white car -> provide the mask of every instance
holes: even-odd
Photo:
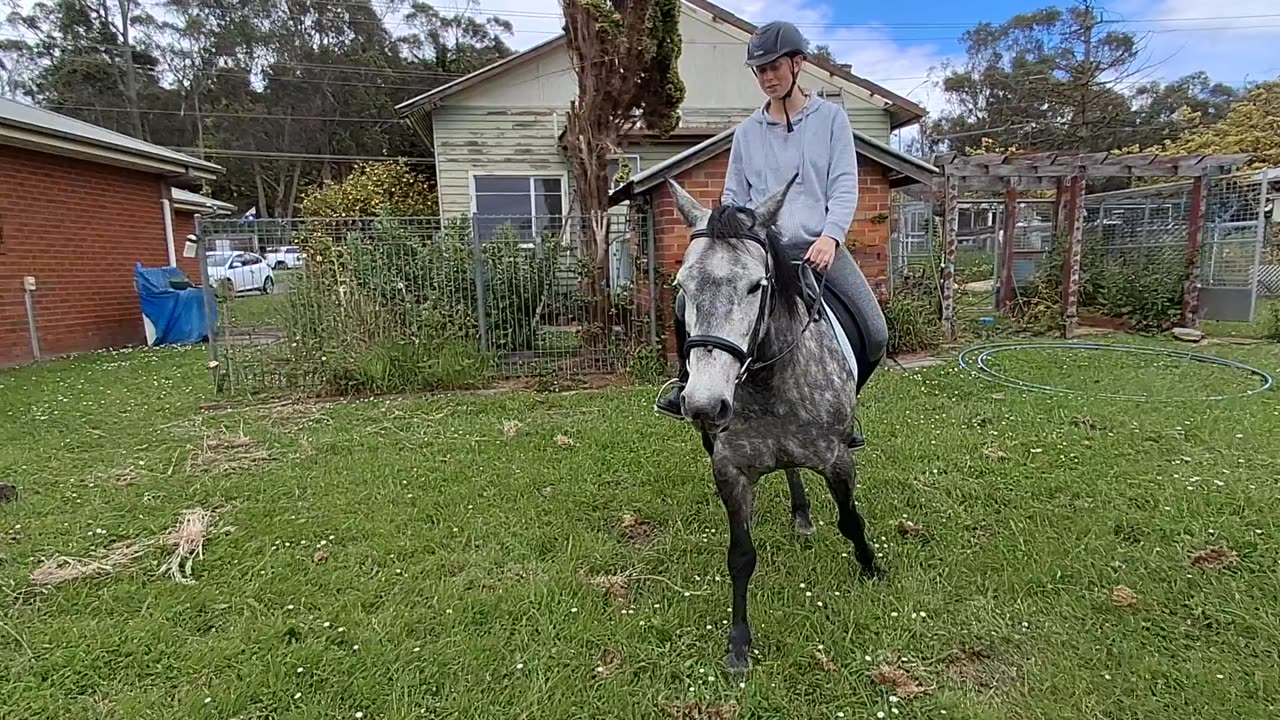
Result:
[[[266,254],[265,258],[267,263],[275,270],[297,269],[302,266],[306,259],[306,254],[297,246],[284,246]]]
[[[206,257],[206,262],[210,284],[217,289],[225,288],[237,293],[257,291],[267,295],[273,291],[275,284],[272,268],[262,257],[252,252],[224,251],[210,252]]]

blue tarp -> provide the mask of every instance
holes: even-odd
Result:
[[[139,263],[135,263],[135,286],[139,295],[143,315],[154,329],[154,338],[148,340],[151,345],[191,344],[207,340],[207,327],[212,323],[206,323],[204,293],[201,287],[175,289],[170,284],[171,279],[189,281],[181,270],[172,266],[145,268]],[[216,322],[216,307],[213,315]]]

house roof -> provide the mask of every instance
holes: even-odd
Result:
[[[8,99],[0,98],[0,143],[150,172],[166,176],[211,179],[224,172],[222,167],[61,114]]]
[[[234,205],[176,187],[171,189],[173,202],[175,209],[196,213],[207,213],[216,214],[231,213],[237,209]]]
[[[631,199],[648,191],[668,179],[729,149],[736,128],[730,128],[711,138],[633,176],[624,184],[615,189],[608,198],[611,206]],[[896,150],[854,129],[853,133],[856,152],[889,168],[897,174],[889,176],[891,188],[920,183],[929,184],[940,174],[939,170],[927,162]]]
[[[404,116],[422,108],[433,109],[449,96],[483,82],[515,66],[542,56],[564,44],[565,36],[561,34],[520,53],[516,54],[401,103],[395,109],[399,115]],[[891,128],[896,129],[916,122],[926,114],[924,108],[876,83],[855,74],[848,68],[811,56],[808,63],[836,77],[853,84],[891,103]],[[755,25],[706,0],[683,0],[683,2],[710,14],[715,18],[748,34],[752,34],[757,29]]]

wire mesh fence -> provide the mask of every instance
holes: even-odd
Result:
[[[1179,321],[1188,280],[1188,245],[1192,224],[1193,182],[1183,181],[1086,196],[1082,239],[1079,302],[1081,314],[1122,320],[1135,329],[1164,329]],[[1201,223],[1197,290],[1201,318],[1250,322],[1256,317],[1259,297],[1280,291],[1280,169],[1270,169],[1207,179]],[[954,301],[955,318],[963,323],[988,322],[998,306],[1004,238],[1004,200],[964,198],[959,201]],[[1055,203],[1051,198],[1021,197],[1011,251],[1016,315],[1043,319],[1046,307],[1061,304],[1063,259]],[[891,292],[937,293],[942,243],[941,204],[897,194],[894,207],[891,246]]]
[[[455,218],[311,218],[284,220],[204,221],[199,228],[209,286],[218,303],[214,343],[219,389],[235,393],[285,391],[321,394],[400,392],[478,387],[502,378],[622,371],[644,353],[656,354],[657,330],[651,235],[639,217],[610,218],[603,272],[584,251],[590,225],[577,218],[506,218],[475,216]]]
[[[1266,171],[1240,173],[1206,180],[1203,206],[1197,210],[1192,182],[1187,181],[1088,196],[1081,265],[1081,310],[1127,319],[1142,329],[1159,329],[1175,323],[1180,317],[1188,281],[1188,252],[1195,228],[1194,215],[1201,216],[1196,239],[1199,243],[1198,300],[1200,315],[1208,319],[1247,321],[1254,320],[1265,234]]]

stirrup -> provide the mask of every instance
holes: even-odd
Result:
[[[669,389],[672,385],[682,382],[677,378],[673,378],[665,383],[659,390],[658,395],[653,404],[654,411],[662,415],[683,421],[685,420],[684,416],[679,413],[674,413],[664,409],[660,406],[660,402],[667,394]]]

